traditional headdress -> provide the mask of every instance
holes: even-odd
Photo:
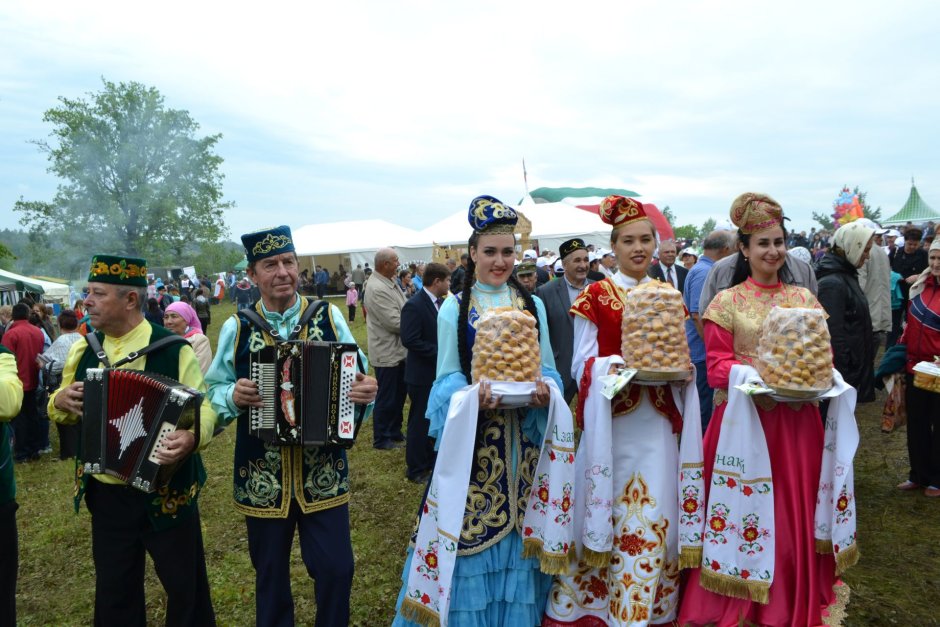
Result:
[[[242,235],[241,239],[246,252],[247,259],[249,263],[265,258],[284,253],[295,251],[290,228],[285,225],[264,229]]]
[[[579,238],[573,238],[562,243],[559,249],[559,255],[562,260],[568,255],[581,250],[587,250],[587,246],[583,240]]]
[[[731,221],[736,225],[741,233],[748,235],[769,229],[782,224],[783,218],[783,211],[780,205],[773,199],[766,195],[748,192],[740,195],[733,201],[730,212]]]
[[[632,198],[628,198],[616,195],[612,195],[605,198],[600,205],[599,213],[601,218],[604,222],[617,228],[638,220],[649,220],[641,203]]]
[[[88,282],[98,282],[140,287],[147,287],[147,274],[146,261],[141,258],[102,254],[94,256],[91,261]]]
[[[189,337],[198,333],[204,333],[201,323],[193,307],[187,303],[180,301],[171,303],[166,309],[165,312],[173,312],[180,316],[186,323],[189,328],[184,337]]]
[[[475,197],[470,204],[468,215],[468,219],[471,226],[477,233],[512,233],[518,220],[518,216],[515,210],[494,197],[486,195]]]

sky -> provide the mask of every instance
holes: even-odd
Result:
[[[886,217],[899,209],[908,197],[912,176],[925,202],[940,210],[940,36],[940,2],[784,2],[438,2],[424,1],[311,3],[163,2],[158,4],[103,1],[81,4],[54,1],[4,2],[0,8],[0,228],[18,228],[15,200],[51,200],[59,181],[46,171],[47,159],[31,141],[47,138],[52,129],[41,117],[61,97],[77,98],[101,89],[102,81],[137,81],[161,90],[167,107],[188,110],[204,134],[223,134],[215,149],[224,159],[224,198],[237,204],[225,217],[232,236],[278,223],[300,225],[358,218],[379,218],[420,230],[467,206],[474,196],[487,193],[514,204],[525,194],[522,163],[525,159],[529,187],[621,187],[640,193],[644,201],[671,208],[679,224],[701,224],[710,217],[725,220],[733,198],[746,191],[764,192],[778,200],[798,230],[813,227],[812,211],[829,212],[843,185],[859,186]]]

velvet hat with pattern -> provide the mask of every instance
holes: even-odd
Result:
[[[587,246],[583,240],[579,238],[573,238],[562,243],[559,249],[559,255],[562,260],[569,255],[580,250],[587,250]]]
[[[241,239],[246,252],[247,260],[251,263],[261,259],[289,252],[295,252],[291,231],[289,227],[285,225],[260,230],[242,235]]]
[[[605,198],[602,202],[599,209],[599,215],[604,222],[617,228],[638,220],[649,220],[641,203],[634,199],[616,195],[612,195]]]
[[[518,216],[515,210],[494,197],[486,195],[476,197],[471,203],[468,212],[468,220],[472,228],[479,233],[512,233],[518,220]]]
[[[730,219],[738,228],[741,233],[749,235],[781,225],[783,221],[783,211],[781,206],[772,198],[767,195],[749,192],[740,195],[733,201],[730,212]]]
[[[147,271],[145,259],[120,255],[98,254],[92,257],[89,271],[88,282],[108,283],[139,287],[147,287]]]

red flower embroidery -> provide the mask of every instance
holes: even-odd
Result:
[[[760,536],[758,529],[755,527],[748,527],[744,529],[743,535],[744,539],[749,542],[753,542]]]
[[[426,553],[425,559],[426,565],[431,569],[436,569],[438,565],[438,561],[437,554],[433,552]]]
[[[530,537],[533,533],[533,529],[530,527],[525,527],[524,529],[524,533],[525,537]]]
[[[575,459],[575,455],[572,453],[571,452],[568,456],[569,463],[574,463]]]
[[[694,513],[698,508],[698,504],[697,499],[691,497],[684,500],[682,506],[684,511],[688,513]]]
[[[587,585],[587,591],[594,597],[598,599],[605,599],[609,592],[607,582],[593,575]]]
[[[726,526],[726,522],[724,518],[718,516],[714,516],[710,519],[709,524],[712,529],[717,532],[721,532],[725,530]]]
[[[549,491],[547,487],[543,486],[539,488],[538,493],[539,499],[544,503],[548,503],[549,499]]]
[[[748,570],[747,571],[746,569],[741,571],[741,578],[746,579],[748,579],[750,574]]]
[[[428,594],[426,593],[422,595],[421,599],[420,599],[422,603],[426,605],[430,604],[430,600],[431,600]]]
[[[711,569],[715,571],[717,571],[720,569],[720,565],[717,561],[713,560],[710,565]]]
[[[549,452],[549,458],[551,461],[555,461],[556,457],[554,452],[555,451],[551,450]]]
[[[729,478],[727,482],[727,486],[730,488],[734,488],[737,486],[737,482],[732,478]]]
[[[848,506],[848,500],[847,496],[843,495],[838,499],[837,504],[837,508],[840,512],[846,510]]]
[[[640,555],[647,547],[647,543],[641,538],[635,534],[625,534],[619,538],[618,542],[620,550],[632,556]]]
[[[744,486],[742,490],[742,491],[745,496],[749,496],[753,493],[753,489],[749,486]]]
[[[562,510],[563,512],[567,512],[569,510],[571,503],[570,497],[566,495],[562,500],[561,504]]]
[[[426,514],[428,513],[429,509],[429,508],[426,502],[423,507],[423,513]]]

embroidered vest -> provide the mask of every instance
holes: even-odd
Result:
[[[10,428],[7,422],[0,422],[0,505],[7,503],[14,500],[16,495],[16,487],[14,473],[14,469],[13,452],[11,444],[11,437]],[[7,354],[15,359],[15,355],[8,349],[0,344],[0,355]]]
[[[236,510],[248,516],[263,518],[287,518],[292,498],[296,499],[304,514],[336,507],[349,501],[348,463],[345,450],[334,446],[312,447],[273,445],[251,435],[248,429],[248,415],[245,411],[237,418],[234,463],[234,497]],[[243,314],[235,314],[239,325],[235,342],[234,358],[236,378],[249,378],[250,354],[275,343],[268,333],[258,328]],[[299,340],[337,341],[337,333],[332,317],[332,307],[325,302],[314,314],[300,334]],[[300,313],[306,309],[309,300],[301,297]],[[253,306],[257,313],[263,317],[260,301]]]
[[[176,525],[194,512],[198,495],[206,479],[206,472],[200,455],[197,451],[184,461],[166,486],[151,494],[140,492],[138,497],[148,501],[148,517],[155,530],[165,529]],[[169,377],[178,381],[179,353],[183,344],[172,344],[140,358],[145,361],[145,371]],[[76,483],[74,495],[74,506],[77,513],[90,476],[84,475],[81,457],[81,443],[79,443],[79,453],[76,458]],[[87,369],[99,367],[99,360],[91,347],[87,346],[78,363],[75,376],[75,381],[85,381]],[[151,328],[150,343],[174,334],[162,327],[149,323]],[[100,343],[104,343],[104,334],[97,330],[96,335]]]
[[[515,529],[520,533],[540,451],[540,442],[531,442],[521,427],[525,409],[484,411],[478,417],[477,439],[466,506],[457,555],[469,555],[483,551],[498,542]],[[468,316],[467,342],[472,353],[477,326],[480,317],[476,303],[471,301]],[[524,299],[511,287],[513,294],[512,303],[519,309],[524,309]]]

